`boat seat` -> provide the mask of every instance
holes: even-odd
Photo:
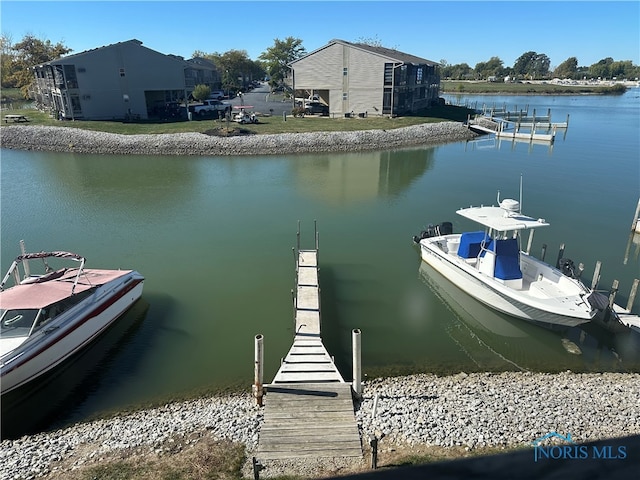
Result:
[[[508,239],[492,240],[486,250],[495,251],[495,262],[494,277],[503,280],[510,280],[521,279],[523,276],[520,268],[519,261],[520,256],[518,243],[516,239]]]
[[[460,257],[467,259],[476,258],[480,253],[482,245],[490,242],[492,238],[483,231],[478,231],[476,232],[465,232],[460,235],[460,244],[457,252]]]

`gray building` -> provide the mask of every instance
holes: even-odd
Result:
[[[197,84],[206,84],[213,88],[219,85],[219,76],[211,63],[204,59],[194,59],[186,61],[181,57],[163,54],[143,46],[141,41],[133,39],[71,55],[33,67],[36,81],[33,94],[36,101],[43,107],[59,118],[68,119],[103,120],[127,120],[146,119],[165,116],[168,106],[187,98]]]
[[[334,39],[324,46],[289,64],[291,71],[289,82],[297,97],[307,97],[311,95],[318,95],[321,101],[329,106],[330,113],[341,115],[345,113],[376,115],[404,115],[432,106],[438,102],[440,84],[439,63],[391,49]]]

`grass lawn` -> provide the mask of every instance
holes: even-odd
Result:
[[[381,117],[354,118],[306,116],[301,118],[288,115],[285,122],[282,116],[270,116],[260,117],[258,124],[241,125],[243,129],[260,134],[294,133],[328,131],[350,131],[374,129],[391,129],[426,123],[449,121],[464,121],[471,111],[463,107],[451,106],[430,108],[420,115],[393,118]],[[225,127],[235,128],[241,126],[236,123],[217,120],[202,120],[154,123],[150,122],[92,121],[58,121],[52,118],[46,113],[30,108],[23,109],[2,110],[1,115],[14,114],[25,115],[29,120],[28,125],[46,125],[62,127],[69,127],[123,134],[166,134],[186,132],[203,132],[214,128]],[[13,125],[2,122],[2,128]]]

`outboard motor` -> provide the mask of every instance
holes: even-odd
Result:
[[[442,222],[438,227],[440,236],[441,235],[449,235],[453,233],[453,227],[451,222]]]
[[[578,278],[578,276],[576,275],[574,262],[570,259],[561,258],[558,262],[558,267],[561,272],[566,276],[573,278]]]
[[[448,235],[453,233],[453,227],[451,222],[443,222],[440,224],[435,226],[431,224],[428,225],[425,230],[422,230],[419,235],[414,235],[413,239],[415,243],[419,243],[422,239],[434,237],[444,235]]]

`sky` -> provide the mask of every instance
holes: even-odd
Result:
[[[75,53],[135,38],[143,42],[144,46],[162,53],[190,58],[195,51],[223,53],[230,50],[244,50],[253,61],[278,39],[299,38],[307,52],[311,52],[336,39],[354,42],[372,39],[387,47],[437,62],[445,61],[452,65],[466,63],[471,67],[497,56],[510,68],[523,53],[531,51],[549,56],[552,68],[571,57],[577,57],[579,66],[589,66],[609,56],[617,61],[630,60],[635,65],[640,65],[640,1],[483,1],[349,1],[223,1],[187,0],[98,1],[82,0],[62,1],[0,0],[0,31],[15,44],[28,34],[55,43],[61,42]]]

